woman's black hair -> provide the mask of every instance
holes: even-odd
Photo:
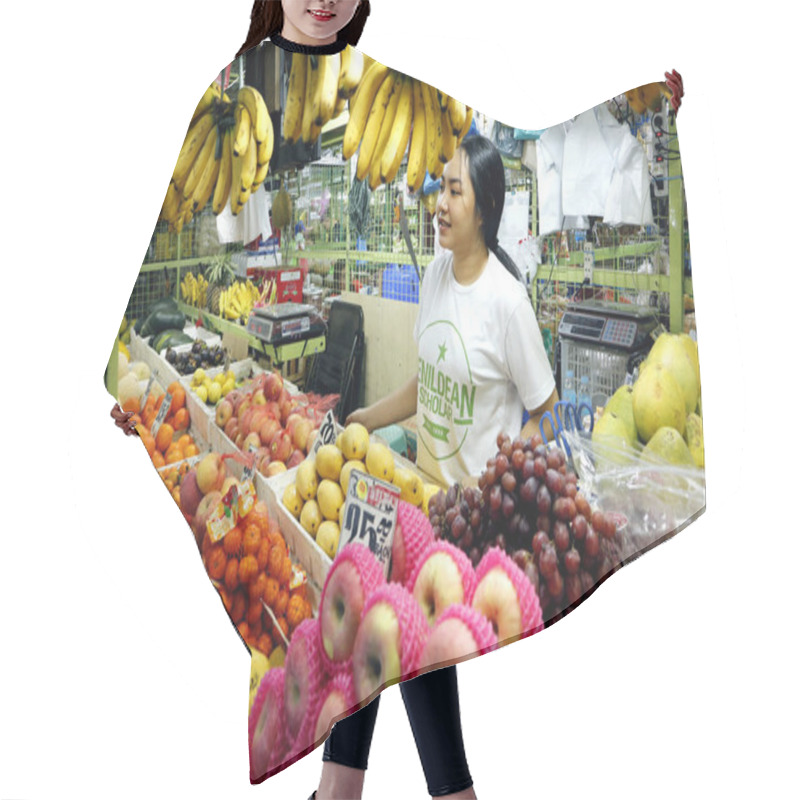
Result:
[[[475,198],[475,207],[482,220],[481,231],[487,248],[494,254],[509,273],[522,282],[521,273],[512,259],[499,245],[497,235],[505,201],[505,172],[501,156],[494,144],[486,136],[474,135],[463,139],[459,149],[464,151],[467,158],[469,175]]]
[[[282,5],[280,0],[254,0],[251,12],[251,20],[250,27],[245,41],[237,53],[237,57],[266,39],[282,32],[284,21]],[[361,36],[366,20],[370,13],[370,0],[360,0],[353,17],[347,25],[338,32],[337,40],[345,40],[350,46],[356,46]]]

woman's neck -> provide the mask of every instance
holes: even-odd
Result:
[[[305,34],[297,28],[286,18],[284,18],[284,24],[280,35],[287,40],[297,44],[314,46],[331,44],[337,41],[337,33],[324,39],[316,39]]]
[[[471,247],[464,252],[453,251],[453,270],[456,281],[461,285],[467,286],[478,280],[483,272],[488,262],[489,252],[485,245],[481,244],[476,247]]]

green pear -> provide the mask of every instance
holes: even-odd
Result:
[[[657,430],[649,440],[642,453],[642,459],[654,463],[662,461],[675,466],[695,467],[696,465],[688,446],[682,435],[677,429],[667,426],[663,426]]]
[[[608,402],[605,408],[605,412],[609,412],[614,414],[621,419],[625,426],[627,439],[631,445],[636,443],[638,436],[633,411],[633,386],[629,385],[622,385],[617,389]]]
[[[666,426],[676,428],[682,437],[685,430],[686,416],[684,397],[680,385],[667,368],[662,363],[650,363],[645,370],[641,371],[633,389],[632,397],[635,426],[642,441],[646,444],[659,428]]]

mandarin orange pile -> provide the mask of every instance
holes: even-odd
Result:
[[[206,532],[201,548],[203,561],[210,578],[215,582],[226,609],[246,643],[268,656],[274,647],[283,644],[283,638],[276,630],[268,613],[263,609],[262,600],[271,608],[285,636],[289,638],[299,623],[313,615],[304,585],[292,590],[289,586],[293,570],[287,547],[276,521],[271,518],[263,501],[257,501],[248,515],[240,520],[219,542],[214,543]]]
[[[185,388],[177,381],[170,384],[167,390],[172,397],[169,411],[154,438],[151,433],[152,426],[164,399],[164,395],[149,395],[143,409],[139,410],[139,401],[132,400],[125,404],[124,410],[136,411],[132,419],[137,423],[137,430],[156,468],[161,468],[199,454],[199,449],[192,436],[186,433],[190,422],[189,413],[186,404]],[[172,491],[178,481],[173,479]]]

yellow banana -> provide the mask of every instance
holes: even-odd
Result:
[[[213,159],[216,144],[217,130],[216,126],[213,126],[207,137],[198,155],[188,173],[183,188],[183,199],[191,201],[195,190],[204,172],[209,159]]]
[[[177,216],[179,205],[180,205],[181,195],[173,181],[170,181],[163,205],[160,218],[169,221],[173,221]]]
[[[216,150],[217,128],[215,127],[209,137],[213,137],[212,151],[208,159],[204,170],[193,194],[193,200],[192,209],[193,213],[197,213],[205,207],[211,197],[213,191],[220,171],[220,163],[222,159],[215,159]]]
[[[311,54],[308,60],[305,101],[303,110],[302,133],[303,142],[312,142],[312,128],[318,115],[322,90],[322,79],[325,69],[323,56]]]
[[[261,184],[265,179],[268,173],[269,167],[269,161],[264,164],[258,166],[255,175],[253,182],[253,186],[252,191],[255,191]]]
[[[240,182],[243,162],[244,158],[241,156],[236,156],[233,152],[233,147],[231,143],[232,163],[231,178],[230,201],[231,212],[236,215],[240,209],[238,200],[241,186]]]
[[[343,158],[348,161],[355,153],[364,134],[368,119],[376,97],[388,73],[388,67],[378,63],[374,62],[364,76],[355,95],[350,100],[350,117],[345,131],[343,143]]]
[[[434,178],[434,174],[437,170],[439,165],[439,154],[441,139],[441,114],[435,94],[436,90],[428,84],[422,83],[423,95],[426,107],[426,165],[428,173]]]
[[[393,180],[397,173],[409,143],[414,105],[414,87],[410,78],[405,78],[403,84],[397,108],[386,144],[382,151],[380,166],[380,179],[384,184]]]
[[[398,73],[381,125],[380,132],[370,161],[368,174],[370,187],[373,191],[381,184],[381,164],[396,118],[405,83],[405,77]]]
[[[283,138],[287,141],[295,142],[301,134],[305,93],[308,56],[300,53],[292,53],[291,68],[286,106],[283,119]]]
[[[337,100],[334,110],[333,117],[334,119],[338,117],[346,110],[347,106],[347,100],[343,98],[339,97]]]
[[[271,119],[268,114],[267,119],[267,131],[265,139],[258,144],[257,155],[259,166],[268,165],[272,156],[274,148],[274,131]]]
[[[215,81],[207,88],[203,96],[196,107],[191,120],[190,124],[213,107],[214,101],[220,98],[221,92],[219,84]]]
[[[234,154],[241,156],[245,154],[247,150],[251,136],[252,128],[252,121],[249,113],[244,105],[238,104],[236,110],[236,124],[234,128]]]
[[[332,118],[338,95],[337,92],[341,58],[339,53],[322,57],[324,70],[320,77],[320,99],[318,111],[314,121],[315,125],[322,127]]]
[[[240,179],[240,194],[245,191],[249,191],[253,183],[257,169],[257,147],[255,139],[251,137],[247,150],[244,154]]]
[[[357,164],[357,178],[362,181],[368,174],[380,135],[382,124],[392,97],[399,86],[401,75],[391,70],[386,76],[376,96],[371,108],[361,144]]]
[[[457,145],[457,134],[453,132],[451,122],[447,112],[442,112],[440,116],[442,128],[442,138],[439,158],[443,166],[453,158]]]
[[[449,100],[449,96],[437,89],[435,91],[435,95],[439,105],[440,111],[446,112],[448,105]]]
[[[272,127],[269,118],[269,114],[264,100],[261,94],[257,90],[250,86],[244,86],[239,90],[238,101],[243,104],[248,111],[251,118],[253,134],[255,134],[256,142],[260,144],[266,140],[268,133],[268,127]]]
[[[222,145],[222,154],[219,172],[213,196],[212,205],[213,214],[217,215],[225,208],[231,189],[232,167],[232,130],[228,129],[225,133]]]
[[[457,137],[463,127],[466,117],[466,108],[465,104],[450,97],[448,105],[448,115],[453,132]]]
[[[365,66],[363,54],[359,51],[348,45],[341,53],[341,64],[338,88],[338,96],[342,99],[349,99],[355,92],[364,73]]]
[[[195,124],[191,126],[184,141],[173,173],[172,178],[178,188],[182,189],[185,183],[186,177],[214,124],[214,119],[212,113],[206,113],[196,120]]]
[[[427,153],[426,146],[426,106],[423,96],[423,88],[418,80],[412,78],[414,89],[413,127],[411,135],[411,140],[408,159],[407,174],[407,184],[411,192],[417,192],[421,187],[425,178]]]

